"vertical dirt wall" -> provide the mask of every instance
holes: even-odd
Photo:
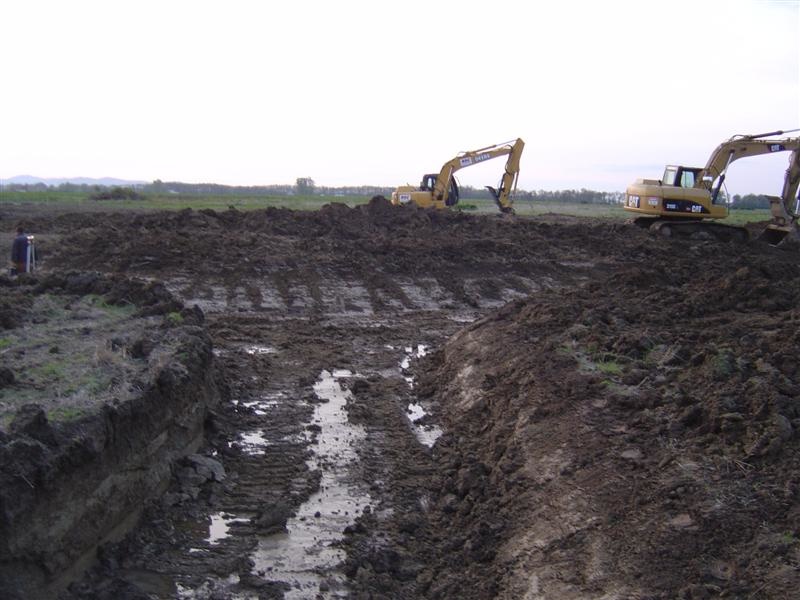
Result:
[[[161,493],[169,481],[172,462],[200,446],[208,410],[218,401],[219,394],[215,379],[211,341],[201,327],[183,327],[179,334],[181,338],[177,351],[140,396],[119,405],[107,403],[93,415],[67,427],[51,426],[38,406],[29,404],[19,412],[8,434],[0,434],[0,597],[10,599],[42,600],[52,598],[93,561],[97,545],[122,534],[134,524],[146,501]]]

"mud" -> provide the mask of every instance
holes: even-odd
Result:
[[[287,210],[114,214],[17,214],[3,206],[1,222],[22,222],[39,240],[42,272],[92,271],[159,282],[183,304],[201,308],[227,399],[215,409],[200,453],[175,464],[171,488],[157,501],[146,503],[140,523],[125,539],[100,547],[97,562],[62,598],[718,598],[792,598],[798,588],[800,484],[797,331],[799,279],[797,248],[778,249],[753,241],[739,244],[661,239],[623,223],[550,216],[534,219],[401,209],[376,201],[355,210],[336,204],[308,213]],[[223,466],[224,478],[202,466],[203,456]]]

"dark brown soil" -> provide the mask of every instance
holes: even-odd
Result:
[[[534,219],[403,209],[377,201],[355,209],[333,204],[313,213],[286,210],[115,214],[25,214],[25,226],[41,238],[42,270],[57,273],[75,269],[158,280],[186,304],[202,308],[232,400],[220,410],[204,453],[220,459],[229,475],[223,483],[210,478],[194,495],[186,472],[123,543],[102,549],[99,567],[71,589],[71,598],[264,598],[299,597],[515,599],[626,598],[795,598],[800,584],[800,441],[800,360],[797,356],[800,283],[797,248],[777,249],[755,241],[738,244],[660,239],[628,224],[552,216]],[[339,568],[319,568],[311,588],[257,562],[257,551],[319,488],[325,466],[306,463],[319,432],[309,420],[320,400],[313,387],[322,370],[349,369],[347,415],[364,430],[349,477],[369,498],[336,546],[347,554]],[[430,450],[416,440],[405,407],[418,400],[429,410],[422,424],[441,425],[445,433]],[[241,516],[218,544],[208,541],[209,514]],[[247,452],[243,431],[260,431],[267,443],[262,453]],[[251,407],[266,396],[280,398],[266,413]],[[413,357],[407,370],[398,365],[420,344],[429,354]],[[12,223],[16,215],[4,209],[2,221]],[[415,374],[413,389],[402,377]]]

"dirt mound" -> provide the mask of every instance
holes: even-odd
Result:
[[[420,393],[440,398],[452,432],[452,445],[443,444],[443,459],[452,465],[439,490],[439,508],[431,522],[451,552],[441,558],[431,578],[430,597],[576,598],[595,597],[689,598],[728,597],[790,598],[798,587],[800,467],[797,432],[800,422],[796,324],[800,294],[800,273],[796,265],[770,263],[743,267],[721,277],[695,272],[688,266],[659,272],[637,269],[567,292],[547,292],[505,307],[499,314],[461,332],[438,355]]]
[[[320,269],[332,269],[345,273],[379,270],[395,275],[438,274],[448,270],[488,273],[499,265],[524,273],[530,256],[553,260],[577,253],[602,257],[613,251],[615,231],[607,226],[589,227],[586,223],[559,227],[556,237],[550,224],[532,221],[395,207],[376,201],[353,209],[341,204],[331,204],[318,211],[301,212],[274,208],[251,212],[202,210],[130,215],[118,214],[98,214],[90,227],[79,227],[81,218],[64,216],[50,224],[43,222],[37,226],[62,233],[57,254],[49,263],[58,268],[81,268],[98,263],[113,271],[165,272],[171,269],[218,277],[226,271],[257,272],[266,269],[288,269],[311,264]],[[644,241],[646,235],[632,229],[629,234]]]

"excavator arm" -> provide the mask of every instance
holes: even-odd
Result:
[[[782,188],[781,199],[789,212],[796,213],[797,207],[792,212],[791,203],[797,196],[798,187],[800,186],[800,148],[794,150],[790,156],[789,167],[786,172],[783,189]],[[797,220],[798,214],[793,214],[794,220]]]
[[[449,192],[452,188],[451,180],[456,171],[489,160],[502,156],[508,155],[503,175],[498,189],[489,187],[499,208],[502,212],[509,213],[513,212],[513,204],[511,196],[515,190],[520,167],[520,159],[525,143],[519,138],[514,141],[490,146],[476,150],[461,153],[443,165],[436,179],[432,192],[434,200],[443,201],[447,204],[455,204],[447,202]]]
[[[789,166],[785,174],[784,183],[780,197],[774,196],[768,196],[772,219],[761,235],[761,239],[776,246],[788,236],[793,236],[796,241],[800,241],[800,233],[798,229],[798,206],[799,200],[797,194],[800,183],[800,149],[796,149],[790,154]]]
[[[775,139],[771,136],[782,135],[784,131],[777,131],[761,134],[735,136],[719,145],[711,155],[695,183],[695,187],[702,187],[712,192],[712,203],[716,200],[725,178],[727,170],[731,163],[741,158],[784,151],[796,151],[800,146],[800,138],[789,138]]]

